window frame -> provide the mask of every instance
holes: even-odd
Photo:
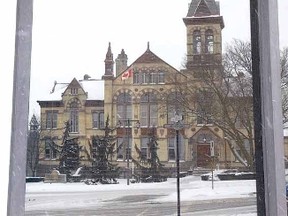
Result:
[[[45,128],[48,129],[57,129],[58,119],[58,111],[54,110],[48,110],[45,112],[46,116]],[[49,122],[49,126],[48,124]]]

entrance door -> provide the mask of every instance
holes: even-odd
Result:
[[[210,145],[208,144],[201,144],[199,145],[198,143],[197,148],[197,167],[209,167],[210,165],[210,160],[211,162],[210,155]]]

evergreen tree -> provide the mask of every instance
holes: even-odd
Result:
[[[160,161],[157,152],[158,148],[158,144],[156,134],[156,128],[153,128],[150,134],[149,135],[149,142],[147,143],[148,151],[148,156],[142,152],[135,144],[135,148],[138,155],[138,161],[133,158],[132,159],[133,163],[135,164],[137,169],[136,170],[135,174],[139,177],[140,182],[159,182],[166,181],[167,179],[165,175],[165,170],[164,166]]]
[[[59,159],[60,159],[59,168],[60,173],[67,174],[67,178],[69,179],[69,175],[70,177],[72,171],[76,171],[78,168],[80,164],[80,160],[79,156],[80,148],[78,142],[78,138],[71,138],[69,135],[69,123],[68,120],[65,124],[65,129],[63,138],[62,143],[62,148]]]
[[[40,125],[35,115],[33,114],[32,118],[31,118],[29,126],[30,126],[28,136],[27,150],[26,165],[27,166],[26,171],[26,175],[35,177],[36,176],[36,172],[39,164],[39,156],[40,150],[39,146],[40,134]]]
[[[117,182],[116,178],[120,177],[119,176],[119,169],[118,165],[111,162],[113,157],[116,152],[115,148],[115,144],[116,136],[111,135],[115,129],[111,129],[109,126],[109,117],[107,117],[104,130],[104,136],[92,136],[92,142],[90,145],[90,156],[91,154],[90,160],[92,163],[91,173],[92,173],[93,182],[97,183],[98,182],[104,184],[118,183]]]

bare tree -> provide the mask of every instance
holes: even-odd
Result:
[[[212,124],[220,128],[223,132],[226,140],[233,154],[243,165],[249,169],[253,169],[254,165],[253,114],[252,64],[251,55],[251,43],[235,39],[231,44],[227,45],[225,52],[223,56],[222,62],[215,62],[208,64],[201,65],[197,67],[184,70],[185,78],[185,82],[181,81],[175,81],[175,88],[178,93],[175,103],[180,104],[186,115],[190,117],[192,124],[199,121],[203,124]],[[288,102],[287,79],[287,70],[288,52],[286,47],[281,53],[281,69],[283,97],[283,123],[287,123]]]

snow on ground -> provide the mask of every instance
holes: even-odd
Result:
[[[105,185],[87,185],[84,183],[46,183],[42,182],[36,183],[26,183],[26,209],[49,209],[50,203],[46,201],[45,197],[54,196],[57,198],[57,193],[67,194],[67,193],[76,195],[68,200],[62,200],[58,207],[61,208],[65,207],[66,208],[85,205],[100,205],[103,201],[117,198],[131,194],[143,194],[148,193],[153,194],[162,193],[163,196],[152,200],[158,202],[177,202],[176,178],[169,178],[166,182],[156,183],[136,183],[127,185],[127,179],[119,179],[119,184]],[[221,181],[217,180],[213,181],[201,181],[200,176],[188,176],[180,179],[180,200],[183,201],[209,200],[213,199],[236,198],[255,197],[256,187],[255,180],[229,181]],[[94,191],[100,196],[87,198],[87,194]],[[254,213],[250,213],[246,214],[236,214],[239,216],[252,216],[257,215]],[[30,202],[34,196],[43,197],[35,202]],[[57,208],[57,204],[53,203],[53,208]]]

